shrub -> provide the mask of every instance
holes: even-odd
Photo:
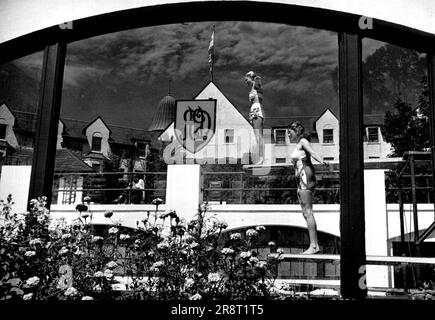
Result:
[[[29,213],[21,214],[13,213],[11,197],[3,205],[2,216],[3,220],[0,227],[0,299],[46,300],[51,299],[73,300],[112,299],[271,299],[283,297],[274,289],[276,265],[280,258],[266,259],[259,256],[256,244],[259,234],[265,228],[248,229],[244,238],[238,233],[232,234],[227,242],[223,243],[221,235],[227,227],[226,223],[208,215],[206,205],[202,205],[193,220],[185,222],[172,210],[164,214],[158,214],[159,201],[155,201],[156,209],[154,213],[148,211],[134,229],[125,230],[120,224],[112,221],[112,212],[105,215],[110,222],[107,228],[100,230],[92,224],[92,216],[85,204],[78,206],[79,216],[76,220],[52,219],[46,205],[46,197],[31,200]],[[119,283],[121,279],[128,284],[124,290],[119,290]]]

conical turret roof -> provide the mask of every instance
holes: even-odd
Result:
[[[175,114],[176,102],[175,98],[168,94],[167,96],[163,97],[160,101],[158,105],[157,111],[154,116],[150,126],[148,130],[151,131],[162,131],[166,129],[175,119]]]

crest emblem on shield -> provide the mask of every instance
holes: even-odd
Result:
[[[216,124],[216,105],[217,101],[213,98],[208,100],[176,100],[176,115],[174,127],[176,138],[183,148],[192,153],[196,153],[206,146],[214,135]]]

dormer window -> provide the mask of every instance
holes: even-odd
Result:
[[[92,137],[92,143],[91,150],[95,152],[101,152],[102,150],[102,137],[98,134],[94,134]]]
[[[6,138],[6,133],[7,125],[5,124],[0,124],[0,138],[1,140],[5,140]]]
[[[368,142],[371,143],[377,143],[379,142],[379,138],[378,129],[377,127],[371,127],[369,128],[368,129]]]
[[[333,136],[333,129],[324,129],[323,132],[323,143],[327,144],[331,144],[334,143]]]

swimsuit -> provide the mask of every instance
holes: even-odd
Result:
[[[311,161],[311,156],[307,157],[306,151],[302,148],[301,144],[298,143],[295,148],[291,156],[291,159],[295,168],[295,175],[297,179],[298,191],[303,190],[307,190],[314,191],[316,184],[316,180],[314,171],[314,167]]]
[[[249,119],[252,124],[252,121],[258,117],[264,118],[264,111],[260,102],[262,99],[262,93],[257,91],[254,87],[249,94],[249,98],[252,103],[249,115]]]

